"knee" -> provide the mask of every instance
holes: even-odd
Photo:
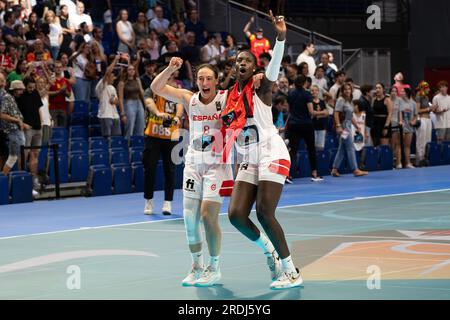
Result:
[[[238,227],[243,225],[243,221],[244,219],[242,214],[243,210],[239,210],[241,209],[237,206],[230,206],[228,217],[230,222],[233,226]]]
[[[274,218],[274,213],[270,211],[266,206],[262,204],[256,206],[257,218],[259,222],[263,227],[266,226],[270,225],[271,222]]]

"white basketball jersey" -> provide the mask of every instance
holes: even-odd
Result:
[[[189,106],[189,131],[190,138],[188,150],[186,156],[186,163],[197,163],[199,164],[207,162],[211,164],[218,162],[217,158],[221,156],[220,154],[212,154],[212,148],[214,140],[214,136],[218,136],[222,127],[222,121],[220,117],[221,110],[225,109],[228,91],[224,90],[220,90],[212,102],[206,105],[201,102],[199,98],[199,93],[194,94],[191,98]]]

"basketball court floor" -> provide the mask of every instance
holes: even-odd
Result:
[[[368,177],[358,178],[347,176],[340,178],[326,177],[323,183],[312,183],[305,179],[296,180],[295,184],[286,186],[276,214],[284,229],[296,265],[303,270],[304,285],[299,288],[282,291],[269,290],[270,278],[264,255],[229,223],[226,214],[222,214],[223,246],[221,257],[222,283],[211,288],[181,287],[181,281],[189,270],[191,263],[182,219],[181,191],[176,192],[172,216],[166,217],[157,212],[152,216],[143,215],[144,202],[141,194],[135,194],[90,198],[76,198],[57,201],[45,201],[0,207],[0,299],[156,299],[160,300],[257,299],[269,300],[332,299],[450,299],[450,166],[372,173]],[[162,193],[158,192],[155,199],[157,210],[162,206]],[[226,213],[228,204],[226,200],[221,211]]]

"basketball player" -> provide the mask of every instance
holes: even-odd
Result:
[[[273,56],[262,80],[259,89],[253,91],[252,84],[252,78],[257,66],[257,60],[250,51],[243,51],[238,54],[236,62],[237,76],[237,83],[229,92],[226,109],[222,113],[225,127],[240,132],[235,142],[236,148],[243,158],[236,179],[229,209],[229,218],[232,224],[242,233],[262,249],[267,258],[273,265],[271,269],[275,271],[272,275],[271,289],[283,289],[301,286],[303,281],[300,273],[293,263],[283,230],[275,216],[275,210],[279,201],[283,186],[290,169],[290,157],[286,146],[273,124],[271,111],[272,105],[272,88],[274,83],[278,78],[281,62],[283,57],[286,34],[286,28],[284,17],[274,17],[270,10],[270,16],[278,36],[273,51]],[[261,232],[249,218],[252,207],[255,202],[258,219],[267,235]],[[279,261],[281,257],[281,267]]]

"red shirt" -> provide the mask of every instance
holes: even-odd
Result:
[[[8,70],[14,69],[14,65],[13,67],[11,59],[9,56],[3,54],[1,55],[0,56],[0,67],[6,69],[10,69]]]
[[[66,96],[64,93],[60,93],[60,94],[49,96],[49,109],[52,110],[61,110],[66,111],[67,107]],[[56,79],[54,83],[54,84],[51,85],[49,91],[57,91],[61,89],[64,85],[65,84],[70,92],[71,88],[70,84],[67,79],[63,77],[64,78]]]
[[[250,49],[252,53],[256,56],[258,65],[260,64],[259,58],[260,54],[267,52],[270,50],[270,44],[269,40],[263,37],[262,39],[257,39],[257,37],[253,34],[249,37],[250,43]]]

